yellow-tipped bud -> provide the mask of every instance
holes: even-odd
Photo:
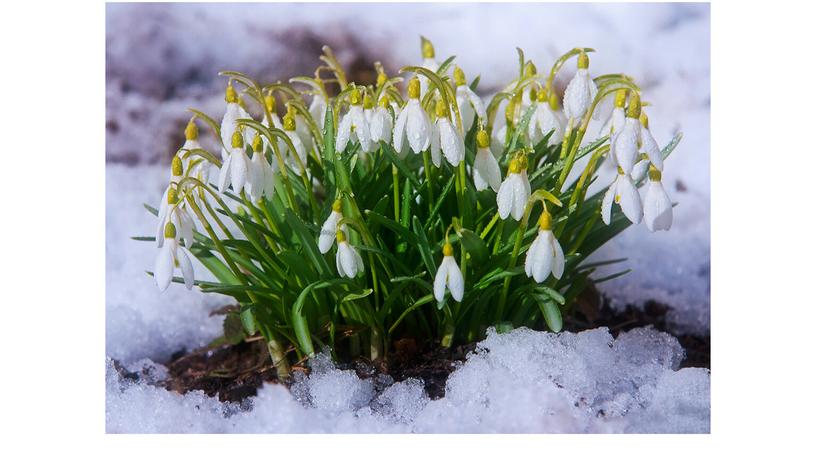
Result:
[[[625,175],[625,171],[619,166],[617,166],[617,171],[618,175]]]
[[[388,95],[387,94],[383,94],[380,99],[379,102],[379,106],[383,108],[387,108],[388,107],[390,103],[390,99]]]
[[[435,57],[435,51],[432,42],[425,37],[421,37],[421,45],[422,57],[426,59]]]
[[[175,187],[171,187],[168,191],[167,196],[167,204],[171,205],[175,205],[178,201],[179,200],[178,196],[178,192],[176,188]]]
[[[521,171],[526,170],[528,167],[528,161],[527,154],[524,149],[522,149],[517,152],[516,156],[519,163],[520,172]]]
[[[362,102],[362,98],[360,92],[358,88],[354,87],[350,93],[349,98],[351,105],[360,105]]]
[[[641,104],[640,97],[638,93],[633,91],[629,101],[629,105],[626,111],[626,116],[630,118],[639,119],[641,112]]]
[[[535,100],[540,103],[548,102],[549,98],[546,91],[543,89],[537,91]],[[531,91],[531,95],[532,97],[532,93]]]
[[[650,181],[658,182],[662,180],[662,172],[655,167],[654,165],[650,164],[648,174]]]
[[[276,101],[275,97],[271,94],[269,94],[264,97],[264,101],[267,109],[271,114],[275,114],[276,112]]]
[[[532,101],[538,100],[538,92],[535,87],[531,87],[529,91],[529,99]]]
[[[447,104],[442,98],[438,98],[436,104],[435,111],[437,118],[444,118],[448,117],[450,112]]]
[[[531,62],[533,61],[529,61],[525,64],[524,71],[524,77],[527,78],[531,77],[537,73],[537,69],[535,65]]]
[[[255,136],[253,138],[252,143],[252,147],[253,151],[259,153],[263,151],[263,142],[261,137],[259,133],[256,132]]]
[[[516,174],[520,173],[522,169],[520,161],[515,158],[510,161],[508,171],[509,174]]]
[[[366,109],[371,109],[375,106],[374,105],[373,99],[368,92],[366,92],[363,98],[363,108]]]
[[[618,89],[615,94],[614,107],[619,108],[623,108],[625,105],[626,100],[627,96],[627,89]]]
[[[197,126],[194,121],[194,118],[191,118],[187,125],[185,129],[185,140],[196,140],[199,134]]]
[[[554,91],[550,91],[549,94],[549,104],[551,109],[555,111],[559,109],[559,100],[557,95]]]
[[[183,167],[182,160],[178,154],[173,157],[171,164],[171,172],[173,176],[183,176]]]
[[[225,101],[228,103],[237,103],[238,101],[238,97],[237,93],[231,83],[227,86],[225,94]]]
[[[490,145],[490,140],[489,136],[485,130],[481,129],[476,133],[476,138],[477,144],[479,148],[486,148]]]
[[[336,239],[338,243],[341,243],[346,241],[346,237],[345,233],[342,230],[338,230],[336,233]]]
[[[420,92],[421,88],[419,80],[417,77],[413,77],[408,83],[408,97],[411,99],[418,99],[420,96]]]
[[[467,83],[464,71],[459,67],[457,65],[454,70],[454,81],[456,86],[465,86]]]
[[[376,81],[377,87],[381,87],[382,86],[387,82],[388,78],[385,72],[379,72],[377,76],[377,80]]]
[[[552,219],[550,213],[545,209],[539,218],[538,223],[540,229],[546,231],[551,230],[552,226]]]
[[[175,239],[176,235],[176,230],[175,226],[172,222],[168,222],[165,226],[164,231],[164,235],[165,239]]]
[[[648,129],[649,127],[649,121],[648,117],[644,111],[641,111],[640,117],[640,121],[643,128]]]
[[[338,199],[334,201],[332,205],[332,209],[334,212],[341,213],[342,207],[342,201],[339,199]]]
[[[231,140],[231,144],[233,148],[243,148],[244,144],[244,140],[240,128],[236,129],[232,136]]]
[[[579,55],[578,60],[578,69],[587,69],[589,65],[589,59],[587,54],[583,52],[582,51]]]
[[[443,255],[446,256],[453,256],[454,250],[453,251],[453,246],[448,242],[446,242],[443,247]]]
[[[287,113],[283,118],[283,126],[285,131],[292,131],[296,130],[296,125],[295,116],[291,113]]]

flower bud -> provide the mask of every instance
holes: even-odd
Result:
[[[521,166],[520,161],[515,158],[510,161],[508,171],[509,174],[516,174],[520,173],[522,169]]]
[[[379,106],[383,108],[388,108],[388,107],[390,103],[390,99],[388,95],[387,94],[383,94],[380,99],[379,102]]]
[[[552,219],[550,213],[545,209],[539,218],[538,223],[540,229],[546,231],[551,230],[552,226]]]
[[[185,140],[196,140],[199,134],[197,126],[194,121],[194,118],[191,118],[187,125],[185,129]]]
[[[443,255],[446,256],[453,256],[454,251],[452,245],[448,242],[446,242],[443,247]]]
[[[341,230],[338,230],[336,233],[336,239],[338,243],[342,243],[346,241],[346,237],[345,233]]]
[[[578,69],[587,69],[589,65],[589,60],[588,55],[584,52],[583,51],[579,54],[578,61]]]
[[[243,136],[241,132],[240,128],[236,129],[232,136],[231,143],[232,147],[235,148],[243,148],[244,144]]]
[[[654,165],[650,164],[648,173],[649,179],[649,180],[654,182],[658,182],[662,180],[662,172],[655,167]]]
[[[276,112],[276,101],[275,97],[271,94],[269,94],[264,97],[264,101],[267,109],[271,114],[275,114]]]
[[[263,151],[263,142],[261,137],[259,133],[256,132],[255,136],[253,138],[252,142],[252,146],[253,152],[255,152],[259,153]]]
[[[614,107],[619,108],[623,108],[625,105],[627,94],[628,89],[618,89],[615,94]]]
[[[183,166],[182,161],[178,154],[174,156],[171,162],[171,175],[179,177],[183,175]]]
[[[238,101],[238,96],[234,88],[231,83],[226,87],[225,99],[227,103],[237,103]]]
[[[449,116],[449,108],[446,102],[442,98],[438,98],[436,102],[436,106],[435,111],[437,118],[445,118]]]
[[[435,58],[435,51],[432,42],[425,37],[421,37],[421,43],[422,57],[425,59],[430,59]]]
[[[524,71],[524,77],[527,78],[534,76],[537,72],[537,68],[536,67],[532,62],[533,61],[529,61],[525,64]]]
[[[529,91],[529,98],[532,102],[533,101],[538,99],[538,92],[535,87],[531,87]]]
[[[296,130],[296,123],[294,115],[292,113],[288,113],[284,116],[283,121],[283,126],[285,131],[292,131]]]
[[[171,222],[169,222],[165,224],[164,235],[165,239],[175,239],[176,235],[176,230],[175,225]]]
[[[456,66],[454,70],[454,81],[456,86],[464,86],[467,84],[464,72],[460,67]]]
[[[358,88],[354,87],[351,92],[349,96],[349,98],[351,105],[360,105],[362,102],[362,100],[360,92]]]
[[[646,129],[649,129],[649,121],[648,117],[645,112],[641,111],[640,120],[642,127]]]
[[[378,72],[376,83],[377,87],[381,87],[382,86],[387,82],[388,78],[384,71],[379,71],[381,72]]]
[[[332,205],[332,209],[334,212],[341,213],[342,205],[342,201],[339,199],[338,199],[334,201]]]
[[[367,92],[366,92],[363,98],[363,108],[366,109],[372,109],[374,106],[373,100],[369,93]]]
[[[175,205],[179,200],[178,196],[178,192],[176,188],[171,186],[168,190],[167,197],[167,204],[171,205]]]
[[[420,95],[421,88],[419,80],[417,77],[413,77],[408,83],[408,97],[411,99],[419,99]]]
[[[632,118],[639,119],[641,112],[641,104],[640,97],[638,93],[633,91],[629,101],[629,105],[626,111],[626,117]]]
[[[549,103],[551,110],[557,111],[559,108],[559,99],[555,92],[556,91],[549,91]]]
[[[490,143],[490,139],[488,133],[484,129],[480,129],[477,133],[476,138],[478,148],[487,148]]]
[[[540,103],[549,102],[550,97],[549,99],[547,92],[543,89],[537,91],[536,95],[535,100]],[[531,90],[531,101],[533,93]]]

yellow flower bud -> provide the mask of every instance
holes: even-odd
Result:
[[[648,129],[649,127],[649,121],[648,117],[644,111],[641,111],[640,120],[641,124],[643,128]]]
[[[477,132],[476,138],[477,144],[479,148],[486,148],[489,146],[490,142],[489,136],[485,130],[482,129]]]
[[[653,182],[661,181],[662,179],[662,172],[655,167],[654,165],[650,164],[648,174],[650,181],[655,181]]]
[[[521,166],[520,161],[515,158],[510,161],[508,172],[510,174],[516,174],[520,173],[522,169]]]
[[[351,105],[360,105],[362,102],[361,96],[360,92],[358,88],[354,87],[351,92],[349,96],[349,98]]]
[[[332,209],[335,213],[336,212],[340,213],[342,208],[342,201],[339,199],[338,199],[334,201],[332,205]]]
[[[173,176],[183,176],[183,168],[182,161],[179,155],[174,155],[174,156],[171,162],[171,172]]]
[[[535,65],[531,62],[533,61],[529,61],[525,64],[524,71],[524,77],[527,78],[531,77],[537,73],[537,69]]]
[[[554,90],[553,91],[549,91],[549,104],[551,109],[555,111],[559,109],[559,100],[557,95]]]
[[[296,130],[296,123],[294,114],[290,113],[288,113],[284,116],[283,121],[283,126],[285,131],[292,131]]]
[[[538,92],[535,87],[531,87],[529,91],[529,99],[532,101],[534,101],[538,99]]]
[[[276,112],[276,101],[275,97],[271,94],[269,94],[264,97],[264,100],[266,107],[271,114],[275,114]]]
[[[346,237],[345,233],[342,230],[338,230],[336,233],[336,239],[338,243],[341,243],[346,241]]]
[[[550,213],[545,209],[539,218],[538,223],[540,229],[546,231],[551,230],[552,226],[552,219]]]
[[[176,235],[176,229],[174,224],[170,222],[168,222],[165,226],[164,233],[164,237],[167,239],[175,239]]]
[[[377,87],[381,87],[382,86],[387,82],[388,78],[384,71],[382,71],[378,73],[377,78],[377,82],[376,80]]]
[[[589,59],[587,54],[582,51],[579,55],[578,60],[578,69],[587,69],[589,65]]]
[[[231,144],[233,148],[243,148],[244,144],[243,136],[241,132],[240,128],[237,128],[233,134],[231,140]]]
[[[424,37],[421,37],[421,43],[422,57],[426,59],[435,57],[435,51],[433,45],[430,40]]]
[[[452,246],[450,243],[446,242],[443,247],[443,255],[446,256],[453,256],[454,251]]]
[[[627,94],[628,89],[620,89],[616,91],[614,105],[617,108],[623,108],[625,105]]]
[[[252,144],[253,151],[259,153],[263,151],[263,142],[261,137],[260,134],[256,132],[255,136],[253,137]]]
[[[379,102],[379,106],[383,108],[387,108],[388,107],[390,103],[390,99],[388,95],[387,94],[383,94],[380,99]]]
[[[237,103],[238,101],[238,96],[234,88],[231,83],[226,87],[225,99],[227,103]]]
[[[436,104],[435,111],[437,118],[445,118],[449,116],[449,108],[446,102],[442,98],[438,98]]]
[[[171,205],[175,205],[179,200],[178,196],[178,192],[176,188],[175,187],[171,187],[168,191],[167,196],[167,204]]]
[[[548,102],[549,98],[546,91],[543,89],[537,91],[535,100],[540,103]],[[532,91],[531,93],[531,97],[533,95]]]
[[[454,81],[456,86],[464,86],[467,84],[466,79],[464,72],[460,67],[456,66],[454,70]]]
[[[372,98],[368,92],[366,92],[363,98],[363,108],[366,109],[371,109],[374,107],[374,103]]]
[[[198,137],[198,130],[197,126],[194,121],[194,118],[191,118],[187,125],[185,129],[185,140],[196,140]]]
[[[418,99],[420,96],[420,89],[421,91],[420,83],[417,77],[413,77],[408,83],[408,97],[411,99]]]
[[[626,117],[632,118],[639,119],[641,112],[641,104],[640,97],[638,93],[633,91],[629,101],[629,105],[626,111]]]

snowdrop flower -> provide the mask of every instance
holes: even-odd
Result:
[[[161,237],[166,224],[169,222],[173,223],[178,230],[185,246],[190,247],[194,241],[193,236],[195,228],[195,222],[183,202],[179,202],[178,191],[175,185],[171,184],[163,198],[158,215],[158,221],[156,233],[156,239],[158,247],[162,247],[165,239]]]
[[[538,234],[528,250],[525,262],[525,271],[528,277],[532,277],[536,282],[540,283],[546,280],[550,273],[557,279],[560,279],[563,274],[564,268],[564,254],[559,242],[555,238],[551,230],[551,217],[546,208],[539,219],[539,229]]]
[[[605,224],[609,225],[611,221],[611,214],[613,202],[620,206],[624,214],[632,223],[637,224],[641,222],[643,211],[639,194],[630,176],[620,167],[618,167],[618,174],[616,178],[607,190],[602,202],[601,211],[602,220]]]
[[[421,37],[421,44],[423,60],[421,67],[425,68],[433,72],[437,71],[439,67],[438,63],[435,59],[435,51],[433,45],[430,40],[426,39],[425,37]],[[428,85],[428,80],[424,75],[419,75],[420,97],[427,93]]]
[[[356,87],[351,93],[350,98],[351,106],[339,124],[338,129],[336,145],[336,150],[340,152],[344,151],[349,141],[359,141],[362,152],[369,152],[372,150],[371,139],[368,123],[364,114],[360,92]]]
[[[266,157],[264,145],[259,134],[256,134],[252,144],[253,150],[253,155],[250,161],[248,178],[246,186],[247,192],[253,200],[259,200],[264,196],[271,198],[274,193],[274,186],[275,170],[274,166],[269,163]]]
[[[507,133],[507,124],[503,124],[499,126],[494,126],[492,135],[491,140],[491,150],[495,158],[498,159],[500,158],[503,152]]]
[[[578,69],[575,75],[568,85],[565,91],[563,105],[565,114],[568,119],[579,120],[585,115],[597,93],[597,87],[588,72],[589,58],[583,51],[579,56],[578,61]]]
[[[501,172],[498,163],[496,159],[489,149],[490,141],[487,131],[479,130],[476,136],[477,150],[472,170],[474,183],[478,192],[484,190],[489,186],[497,193],[501,185]]]
[[[342,217],[342,202],[338,199],[333,202],[331,213],[322,226],[318,241],[318,246],[321,253],[325,254],[330,250],[334,242],[338,231],[343,231],[348,239],[348,231],[345,225],[341,225],[338,229],[338,224]]]
[[[326,97],[322,92],[315,92],[309,107],[309,112],[317,124],[321,131],[324,129],[325,118],[328,104]]]
[[[440,150],[450,164],[455,167],[464,159],[465,154],[464,145],[464,141],[459,131],[450,120],[450,111],[446,102],[440,98],[436,104],[436,114],[437,118],[431,144],[432,150],[432,161],[436,167],[441,167],[441,159]]]
[[[376,144],[380,142],[390,143],[393,126],[392,116],[387,108],[390,102],[388,95],[384,95],[380,100],[377,107],[372,110],[369,122],[369,127],[372,143]]]
[[[475,115],[483,122],[487,119],[485,105],[481,99],[467,84],[464,72],[457,66],[454,71],[454,79],[456,86],[456,99],[463,125],[463,129],[469,130],[473,124]]]
[[[554,131],[548,141],[548,145],[552,146],[561,142],[564,136],[565,122],[562,115],[558,109],[558,102],[555,93],[551,91],[548,98],[547,91],[541,89],[537,94],[535,110],[528,126],[528,135],[534,145],[543,139],[543,137],[551,131]]]
[[[295,159],[295,155],[299,159],[301,164],[305,167],[307,163],[307,152],[304,144],[296,130],[297,128],[296,119],[293,113],[288,113],[284,116],[283,123],[283,129],[293,146],[295,151],[289,151],[291,150],[286,142],[280,141],[279,146],[280,150],[285,156],[287,162],[297,175],[302,175],[303,171],[300,165]]]
[[[176,229],[173,223],[169,222],[165,225],[163,237],[164,243],[160,250],[155,263],[154,272],[154,277],[157,285],[160,291],[164,292],[172,281],[174,270],[177,265],[181,268],[185,285],[188,290],[192,289],[194,282],[194,273],[192,264],[185,250],[179,246],[176,236]]]
[[[224,193],[231,184],[235,193],[239,193],[243,190],[246,183],[249,172],[249,160],[244,147],[244,140],[240,130],[236,130],[232,135],[231,144],[232,149],[223,164],[220,171],[218,187],[220,192]]]
[[[462,301],[464,290],[464,281],[462,273],[453,255],[453,247],[447,241],[443,247],[443,259],[437,271],[434,281],[434,296],[438,302],[443,302],[446,289],[450,291],[451,295],[457,303]]]
[[[625,123],[625,113],[624,108],[627,95],[627,89],[621,89],[615,92],[614,106],[608,119],[599,132],[599,137],[607,135],[611,136],[622,129]]]
[[[626,174],[631,174],[634,166],[638,158],[638,153],[641,143],[641,126],[640,122],[641,106],[639,96],[633,92],[627,109],[623,128],[613,134],[610,144],[610,156],[613,157],[617,165],[622,168]]]
[[[336,236],[338,247],[336,257],[336,267],[341,277],[353,278],[363,272],[364,268],[362,259],[358,252],[348,244],[346,234],[342,231],[337,231]]]
[[[188,154],[187,158],[183,165],[184,169],[188,170],[189,175],[196,178],[202,182],[207,183],[209,179],[210,163],[202,158],[194,156]],[[185,141],[180,150],[190,151],[203,148],[198,140],[198,129],[192,117],[185,129]]]
[[[398,152],[402,152],[403,145],[406,139],[407,139],[411,149],[415,154],[419,154],[430,147],[432,129],[432,125],[429,117],[420,104],[420,85],[419,80],[415,77],[410,80],[408,84],[408,95],[409,99],[397,117],[393,133],[393,143],[394,149]]]
[[[237,129],[237,119],[247,119],[251,118],[247,111],[241,106],[239,98],[232,84],[228,84],[226,91],[225,99],[227,103],[227,107],[220,126],[221,139],[225,148],[222,148],[221,156],[225,161],[230,152],[225,149],[231,145],[233,134]],[[248,144],[254,135],[254,130],[248,128],[244,130],[244,142]]]
[[[648,117],[645,112],[641,111],[640,119],[641,129],[641,147],[646,154],[650,162],[657,170],[662,171],[663,169],[663,162],[662,153],[658,145],[649,129],[649,122]]]
[[[649,184],[644,199],[643,209],[644,213],[644,220],[648,229],[653,232],[661,230],[667,231],[671,228],[673,217],[672,204],[661,182],[662,172],[652,164],[649,169]]]
[[[501,219],[505,219],[510,215],[517,221],[521,220],[528,200],[531,194],[530,184],[526,172],[526,165],[522,164],[522,160],[515,158],[510,161],[507,177],[501,184],[497,194],[497,203],[499,215]]]

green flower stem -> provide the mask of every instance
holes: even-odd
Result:
[[[444,348],[448,348],[452,345],[453,339],[455,332],[455,324],[453,319],[453,315],[448,306],[446,305],[444,309],[444,330],[440,345]]]
[[[266,219],[263,218],[254,204],[247,198],[246,194],[242,189],[241,196],[244,201],[245,205],[253,216],[257,222],[266,222]],[[264,233],[264,238],[269,246],[275,253],[279,252],[279,248],[276,242],[268,235]],[[268,224],[264,225],[269,228]]]
[[[429,197],[428,205],[429,207],[429,213],[432,213],[434,200],[433,183],[431,169],[430,153],[427,150],[422,153],[423,157],[424,172],[425,174]]]
[[[396,165],[392,164],[392,177],[393,181],[394,203],[394,209],[395,221],[400,221],[400,205],[399,178],[399,174],[398,169]]]
[[[569,206],[570,208],[577,203],[582,203],[586,192],[585,187],[589,178],[594,174],[597,163],[604,154],[610,150],[610,145],[604,145],[597,150],[592,156],[579,179],[570,199]]]

